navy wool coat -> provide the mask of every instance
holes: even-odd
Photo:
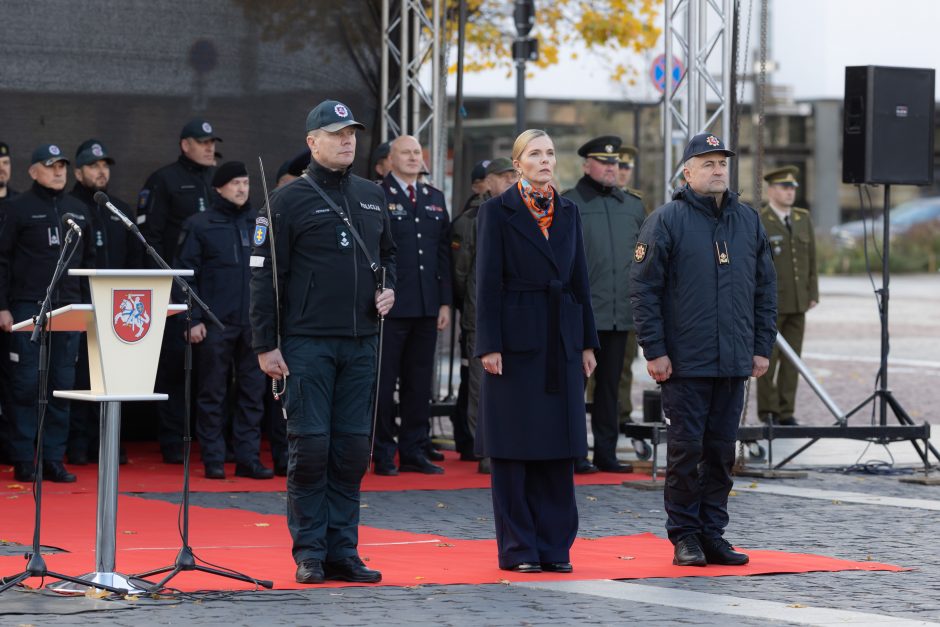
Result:
[[[503,375],[483,374],[476,442],[477,454],[496,458],[526,460],[547,460],[585,457],[587,451],[582,350],[599,347],[590,297],[590,290],[579,211],[573,202],[555,193],[555,212],[547,241],[523,201],[515,185],[500,196],[492,198],[480,207],[478,219],[477,266],[477,305],[475,357],[494,352],[502,353]]]

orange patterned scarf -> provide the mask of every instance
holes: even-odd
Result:
[[[554,212],[554,189],[549,185],[546,191],[536,190],[528,181],[520,179],[518,183],[518,189],[525,204],[528,209],[537,222],[540,229],[545,238],[549,239],[549,229],[552,223]]]

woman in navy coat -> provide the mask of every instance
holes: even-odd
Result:
[[[571,572],[569,551],[577,533],[578,519],[574,491],[574,461],[586,455],[586,427],[584,383],[596,366],[594,350],[599,347],[591,304],[580,217],[576,205],[556,192],[551,185],[555,164],[554,145],[545,131],[527,130],[514,141],[512,162],[521,175],[519,184],[483,204],[478,214],[476,356],[481,357],[484,368],[476,441],[478,454],[491,458],[491,480],[500,568],[520,572]]]

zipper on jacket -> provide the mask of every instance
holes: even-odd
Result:
[[[356,246],[353,246],[353,252],[352,259],[353,263],[354,293],[352,301],[352,309],[353,337],[358,337],[358,333],[356,309],[356,303],[358,296],[358,251]],[[350,224],[352,224],[352,216],[346,196],[343,192],[343,188],[347,186],[344,180],[340,185],[340,193],[343,199],[343,204]],[[352,232],[349,236],[352,237]]]

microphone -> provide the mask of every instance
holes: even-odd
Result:
[[[127,229],[134,230],[136,226],[123,212],[111,203],[109,198],[106,193],[99,191],[94,194],[94,199],[97,204],[103,205],[109,209],[113,215],[119,218]]]
[[[82,236],[82,231],[76,221],[81,219],[79,216],[73,213],[65,213],[62,217],[63,222],[77,235],[80,237]]]

